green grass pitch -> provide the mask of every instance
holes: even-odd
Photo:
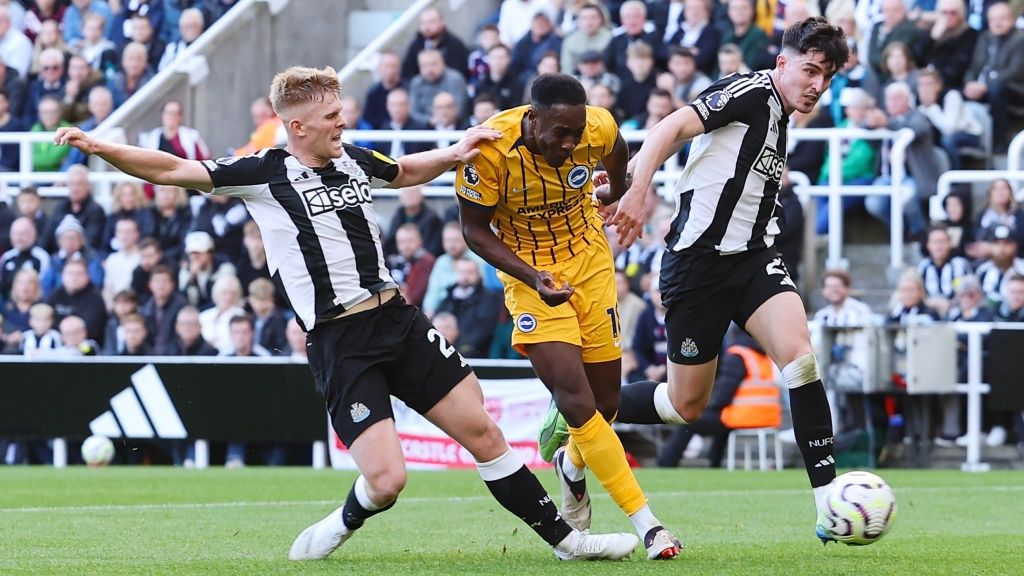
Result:
[[[325,562],[297,563],[285,559],[294,536],[342,502],[354,473],[300,469],[187,470],[152,467],[56,470],[48,468],[0,467],[0,574],[104,574],[326,574],[337,575],[472,574],[534,576],[553,574],[720,574],[849,575],[1024,574],[1024,477],[1017,471],[973,475],[950,471],[881,471],[896,493],[899,508],[893,531],[877,544],[860,548],[832,544],[824,548],[813,535],[814,513],[804,471],[773,473],[696,470],[638,470],[638,475],[656,514],[684,540],[683,557],[673,562],[648,562],[640,551],[625,562],[559,563],[542,541],[494,502],[474,472],[413,472],[396,508],[367,522],[365,528]],[[591,478],[595,498],[594,531],[631,531],[630,524]],[[554,495],[557,486],[550,470],[540,476]]]

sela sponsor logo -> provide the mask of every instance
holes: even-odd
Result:
[[[710,117],[710,112],[708,108],[703,99],[698,99],[694,101],[694,107],[702,119],[706,120]]]
[[[148,364],[130,376],[132,384],[111,398],[110,403],[111,409],[105,412],[91,421],[89,426],[91,433],[108,437],[185,439],[187,432],[161,378],[154,365]]]
[[[727,90],[719,90],[708,95],[704,99],[708,107],[712,111],[722,111],[731,99],[733,97]]]
[[[834,437],[821,438],[823,439],[809,440],[807,444],[811,447],[823,447],[834,444]]]
[[[480,180],[478,173],[474,165],[471,163],[463,166],[463,177],[466,183],[472,186],[479,184]]]
[[[465,186],[461,186],[459,192],[461,195],[474,200],[482,200],[482,196],[480,193]]]
[[[536,329],[538,324],[536,320],[532,315],[525,313],[518,315],[516,322],[516,326],[521,332],[526,333],[532,332]]]
[[[691,358],[696,357],[699,353],[699,349],[696,343],[690,338],[686,338],[682,343],[680,349],[680,354],[687,358]]]
[[[762,150],[758,159],[753,166],[754,171],[764,176],[769,180],[778,183],[780,183],[786,160],[785,157],[779,155],[773,147],[766,144]]]
[[[333,211],[354,207],[372,202],[370,188],[367,182],[356,180],[350,180],[339,187],[328,187],[324,186],[317,188],[303,191],[302,195],[306,202],[310,213],[310,218]]]
[[[591,175],[589,166],[577,165],[568,172],[566,179],[566,183],[571,187],[577,189],[583,188],[590,179]]]
[[[354,423],[358,423],[364,421],[371,413],[370,409],[360,402],[356,402],[351,405],[350,415]]]

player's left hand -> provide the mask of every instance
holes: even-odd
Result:
[[[461,140],[452,146],[455,162],[464,163],[472,161],[480,152],[477,147],[480,142],[487,141],[492,141],[501,138],[502,132],[483,126],[476,126],[467,129],[465,134]]]
[[[624,249],[630,247],[643,232],[644,222],[644,206],[645,194],[632,187],[619,201],[614,216],[605,222],[615,226],[618,233],[618,244]]]

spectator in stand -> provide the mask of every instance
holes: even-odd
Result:
[[[67,6],[65,2],[56,0],[34,0],[30,5],[28,10],[25,15],[24,24],[24,32],[30,41],[34,41],[36,35],[38,35],[44,22],[52,20],[58,23],[62,22]]]
[[[787,159],[786,167],[788,171],[799,172],[806,174],[812,185],[817,183],[825,161],[828,143],[823,141],[796,140],[789,139],[787,143],[789,149]],[[832,117],[828,110],[826,105],[819,101],[807,114],[796,111],[789,116],[791,120],[789,128],[833,128]]]
[[[145,46],[132,42],[125,46],[121,59],[121,69],[115,73],[108,83],[108,87],[114,96],[115,107],[122,105],[127,99],[133,95],[153,77],[153,73],[149,68],[146,60],[147,56]]]
[[[936,9],[939,15],[928,34],[920,36],[917,47],[916,58],[923,68],[933,69],[940,74],[944,85],[953,91],[963,88],[964,78],[971,61],[978,38],[978,32],[966,24],[964,0],[937,0]]]
[[[630,284],[631,278],[622,270],[616,270],[617,299],[617,311],[622,350],[621,377],[624,382],[629,382],[629,375],[637,369],[637,362],[633,349],[633,343],[639,318],[647,308],[647,302],[642,298],[632,291]]]
[[[435,259],[433,255],[424,249],[419,229],[415,223],[407,223],[402,225],[396,230],[395,241],[397,253],[388,257],[388,265],[392,278],[399,284],[403,297],[409,303],[417,307],[421,306],[427,287],[431,271],[434,265]]]
[[[264,246],[259,229],[254,221],[248,220],[243,227],[243,242],[244,254],[238,261],[238,277],[244,289],[258,279],[272,279],[268,265]]]
[[[987,13],[988,30],[981,34],[976,44],[972,59],[964,78],[963,94],[969,100],[988,103],[994,122],[994,141],[1000,149],[1007,144],[1011,135],[1008,130],[1014,123],[1011,117],[1019,123],[1024,117],[1024,30],[1014,28],[1014,15],[1008,3],[998,1],[990,6]]]
[[[25,130],[25,126],[20,118],[16,117],[11,110],[8,94],[4,89],[0,88],[0,132],[21,132]],[[20,152],[18,143],[0,144],[0,171],[7,172],[12,172],[20,170]]]
[[[94,70],[98,71],[108,78],[116,71],[118,63],[118,53],[117,46],[104,34],[105,20],[103,16],[94,13],[86,16],[83,23],[82,37],[69,44],[74,54],[82,56]]]
[[[631,118],[622,124],[622,129],[650,129],[659,122],[674,111],[672,95],[668,91],[661,88],[654,88],[650,93],[646,105],[646,111]],[[634,143],[633,147],[638,149],[641,143]]]
[[[627,73],[621,76],[622,86],[618,94],[617,103],[626,118],[632,118],[644,112],[649,95],[656,85],[656,76],[654,71],[655,63],[654,53],[650,46],[638,41],[630,45],[627,51]]]
[[[523,81],[524,91],[521,97],[522,101],[527,102],[531,100],[530,89],[537,77],[546,74],[556,74],[560,72],[558,52],[550,51],[542,56],[535,69],[528,74]]]
[[[275,286],[271,280],[264,278],[257,278],[248,287],[247,307],[251,312],[255,334],[255,342],[275,355],[280,355],[288,346],[286,338],[286,321],[283,313],[276,305]]]
[[[435,315],[432,319],[432,323],[447,343],[451,344],[458,341],[459,335],[459,331],[458,320],[453,313],[446,312],[442,312]]]
[[[253,154],[262,149],[278,147],[284,140],[280,135],[284,130],[281,119],[274,112],[267,97],[263,96],[253,101],[250,107],[250,111],[255,129],[247,143],[233,150],[232,154],[240,156]]]
[[[1007,291],[1008,279],[1015,274],[1024,274],[1024,259],[1018,258],[1018,233],[1016,229],[1005,225],[998,225],[987,230],[982,238],[989,244],[989,259],[976,266],[976,272],[986,297],[992,306],[998,306],[1006,296]]]
[[[878,172],[879,153],[870,141],[861,139],[841,140],[840,152],[842,159],[842,183],[849,185],[867,185],[873,182]],[[875,109],[875,100],[861,87],[848,87],[840,94],[840,103],[845,111],[844,118],[836,128],[864,127],[868,119],[868,115]],[[827,198],[818,197],[817,202],[817,215],[816,230],[819,235],[827,234],[829,221]],[[828,183],[830,174],[830,154],[826,151],[817,180],[822,184]],[[864,202],[863,198],[844,196],[842,200],[844,212]]]
[[[596,51],[587,51],[582,54],[578,61],[578,72],[576,77],[587,91],[596,84],[602,84],[606,86],[616,95],[621,92],[622,84],[622,80],[617,76],[606,70],[604,59],[604,55]]]
[[[16,69],[4,63],[3,58],[0,56],[0,89],[6,93],[11,114],[20,119],[23,115],[24,111],[24,104],[27,93],[27,82],[21,78]]]
[[[370,88],[365,99],[364,116],[376,129],[387,129],[390,121],[387,105],[388,97],[391,91],[402,86],[400,71],[401,64],[398,56],[388,52],[381,52],[377,68],[377,75],[378,81]]]
[[[868,305],[850,296],[851,277],[849,273],[844,270],[833,270],[826,271],[823,277],[821,293],[827,304],[813,315],[813,320],[825,326],[836,327],[848,327],[869,326],[874,324],[874,313]]]
[[[879,93],[880,82],[874,71],[859,58],[856,42],[848,37],[850,57],[844,69],[840,71],[834,76],[829,89],[820,101],[825,105],[829,106],[833,121],[836,126],[845,118],[843,107],[841,103],[842,95],[846,88],[861,88],[873,97]]]
[[[459,111],[455,97],[447,92],[441,92],[435,96],[432,107],[432,114],[430,124],[433,129],[437,131],[446,131],[463,130],[467,128],[466,124],[459,119]],[[439,139],[436,144],[437,149],[445,148],[454,143],[456,140],[446,139]]]
[[[215,21],[219,19],[239,1],[237,0],[202,0],[202,10],[207,22],[212,25]],[[167,0],[172,3],[175,0]]]
[[[1024,322],[1024,276],[1018,273],[1015,273],[1010,275],[1006,282],[1006,292],[1004,300],[998,306],[995,311],[995,320],[1003,322]]]
[[[555,0],[507,0],[502,2],[499,13],[498,26],[501,42],[508,46],[513,46],[529,32],[533,16],[539,11],[544,11],[553,19],[556,12]]]
[[[443,252],[441,241],[442,221],[438,216],[425,202],[420,185],[401,189],[399,193],[399,208],[395,211],[389,226],[387,235],[384,239],[384,251],[386,255],[397,254],[396,239],[396,233],[401,226],[408,223],[413,223],[419,228],[424,248],[432,254],[439,255]]]
[[[498,112],[498,107],[496,98],[488,93],[481,93],[476,96],[473,101],[473,109],[472,114],[468,121],[469,126],[476,126],[481,124]]]
[[[136,222],[140,238],[152,237],[155,232],[156,224],[153,213],[149,208],[149,202],[142,190],[141,186],[133,182],[122,182],[116,186],[112,195],[111,211],[105,225],[102,245],[98,248],[102,253],[120,249],[115,237],[116,226],[119,221],[125,219],[131,219]]]
[[[154,270],[159,266],[166,265],[163,252],[158,242],[152,237],[143,238],[139,245],[140,263],[132,272],[131,289],[138,297],[140,304],[148,303],[152,295],[149,288],[149,281]]]
[[[418,56],[424,49],[433,49],[440,52],[446,67],[459,73],[465,78],[469,79],[469,72],[467,68],[469,61],[469,52],[462,40],[447,30],[441,11],[433,7],[424,9],[420,14],[418,32],[408,47],[402,63],[401,72],[402,79],[409,81],[419,73]]]
[[[884,50],[882,55],[881,74],[882,85],[879,97],[884,96],[884,89],[889,85],[895,82],[904,82],[913,88],[917,86],[918,71],[909,47],[901,42],[891,42]]]
[[[876,74],[882,74],[883,53],[886,47],[895,42],[900,42],[914,49],[918,35],[915,24],[907,18],[907,9],[902,0],[881,0],[881,11],[882,19],[873,26],[870,37],[870,43],[868,47],[868,63]]]
[[[128,315],[135,315],[138,311],[138,299],[135,293],[129,289],[120,291],[114,296],[111,308],[112,313],[108,319],[106,325],[101,353],[105,355],[121,355],[125,349],[125,338],[123,322]]]
[[[31,220],[35,226],[35,230],[40,233],[37,234],[36,245],[44,246],[44,240],[41,236],[41,232],[46,230],[49,225],[49,217],[41,206],[42,202],[40,197],[36,188],[31,186],[26,186],[21,189],[16,199],[16,202],[18,214]],[[13,222],[14,218],[11,216],[3,233],[6,237],[0,240],[4,242],[5,250],[10,248],[9,240],[10,226]]]
[[[488,291],[483,287],[479,264],[473,259],[465,258],[456,262],[456,283],[449,288],[446,298],[439,304],[438,313],[447,312],[456,316],[460,330],[459,338],[454,344],[460,354],[468,358],[486,357],[502,306],[501,295],[496,292]]]
[[[592,86],[587,92],[587,104],[593,106],[607,109],[612,115],[617,124],[622,122],[622,112],[618,108],[616,104],[616,94],[606,85],[598,83]]]
[[[975,237],[974,223],[969,218],[967,206],[968,201],[963,194],[952,192],[943,199],[943,208],[946,216],[940,221],[947,229],[952,241],[954,254],[960,256],[967,256],[968,248],[973,242]]]
[[[162,71],[170,66],[204,31],[205,25],[203,13],[195,8],[190,8],[183,11],[178,22],[178,27],[180,35],[179,39],[167,44],[158,65],[158,70]]]
[[[937,310],[941,316],[946,316],[955,294],[955,288],[963,277],[971,274],[971,265],[965,258],[954,255],[951,239],[945,226],[934,226],[928,231],[926,244],[927,256],[921,260],[917,268],[924,281],[929,306]]]
[[[489,63],[487,55],[491,48],[501,43],[498,31],[497,26],[493,24],[488,24],[481,27],[477,33],[477,46],[470,52],[468,64],[469,70],[468,81],[471,86],[475,86],[478,82],[489,74]]]
[[[174,330],[178,315],[187,304],[184,297],[174,287],[174,271],[164,265],[158,265],[150,276],[150,290],[154,296],[144,304],[139,312],[145,320],[146,330],[150,335],[150,339],[157,354],[165,354],[173,348],[175,335]]]
[[[647,291],[648,304],[638,318],[632,344],[633,355],[636,360],[636,367],[629,377],[629,381],[650,380],[658,382],[664,381],[667,376],[667,339],[665,325],[665,310],[662,305],[660,286],[657,276],[653,276]]]
[[[533,17],[529,34],[520,39],[513,47],[511,69],[525,85],[527,79],[536,69],[542,58],[547,54],[552,52],[556,54],[560,54],[562,39],[556,32],[549,14],[544,11],[538,11]]]
[[[195,231],[188,234],[185,239],[184,248],[187,255],[187,260],[183,262],[178,274],[178,288],[186,297],[189,304],[203,310],[210,308],[213,304],[211,293],[213,284],[222,276],[235,277],[235,267],[227,262],[218,263],[214,257],[214,240],[207,232]]]
[[[721,41],[721,32],[710,20],[712,15],[710,11],[709,0],[687,0],[684,5],[685,20],[670,44],[679,45],[692,50],[695,56],[698,68],[707,75],[712,76],[717,62],[717,54]]]
[[[868,127],[875,128],[887,127],[894,132],[907,127],[914,132],[914,137],[906,153],[908,178],[903,185],[914,187],[914,193],[904,202],[903,213],[907,223],[907,230],[911,237],[923,234],[926,224],[922,209],[922,203],[935,194],[937,181],[945,162],[944,153],[936,149],[934,135],[935,131],[927,117],[915,108],[911,89],[905,82],[895,82],[885,87],[885,113],[877,109],[869,113],[866,120]],[[870,196],[865,201],[865,208],[878,220],[889,226],[891,215],[890,206],[891,202],[888,196]],[[875,181],[878,184],[888,184],[891,178],[887,175]]]
[[[62,21],[65,41],[70,44],[83,36],[84,18],[89,14],[96,14],[104,18],[105,26],[103,36],[108,38],[113,36],[113,30],[114,14],[107,2],[100,0],[72,0],[70,5],[64,14]]]
[[[288,345],[286,352],[280,355],[285,356],[289,356],[292,360],[299,361],[307,361],[306,341],[306,334],[298,324],[297,319],[293,318],[287,321],[285,333]]]
[[[612,34],[605,17],[605,13],[600,5],[588,2],[579,9],[577,17],[577,28],[566,36],[561,47],[561,70],[568,74],[578,74],[577,66],[582,55],[589,52],[595,52],[601,55],[612,40]]]
[[[613,37],[605,51],[605,63],[608,70],[621,78],[630,73],[626,65],[627,51],[628,47],[638,41],[642,41],[652,48],[657,61],[664,57],[664,45],[655,31],[646,32],[644,28],[647,18],[647,7],[641,0],[628,0],[621,5],[620,16],[622,23],[622,33]]]
[[[104,76],[98,71],[91,68],[86,60],[78,54],[68,59],[68,74],[62,95],[64,107],[64,119],[73,124],[83,123],[92,117],[89,104],[90,93],[93,89],[106,83]],[[94,128],[97,122],[87,129]],[[109,111],[103,117],[109,116]]]
[[[150,209],[154,217],[154,229],[153,236],[158,241],[167,260],[176,263],[181,259],[186,236],[191,228],[192,214],[187,202],[185,190],[177,186],[155,186],[154,193],[154,203]]]
[[[168,100],[163,105],[161,111],[161,127],[140,133],[138,142],[140,147],[144,148],[164,151],[181,158],[193,160],[206,160],[212,156],[197,130],[183,125],[183,105],[177,100]]]
[[[64,41],[59,28],[59,23],[52,20],[44,22],[40,34],[34,39],[33,58],[30,68],[29,77],[37,77],[42,71],[42,54],[49,49],[55,49],[59,51],[62,57],[61,62],[62,66],[70,53],[70,51]]]
[[[801,199],[796,195],[793,184],[789,180],[789,172],[784,170],[778,197],[778,202],[782,212],[780,220],[785,223],[776,237],[775,242],[778,252],[793,281],[799,285],[803,250],[805,242],[804,230],[805,226],[804,208]]]
[[[1016,240],[1019,244],[1023,239],[1020,234],[1024,231],[1024,213],[1017,204],[1013,188],[1007,179],[996,179],[990,184],[987,193],[985,206],[977,218],[972,239],[979,240],[968,246],[968,253],[971,258],[978,259],[985,259],[989,257],[991,247],[986,240],[997,226],[1005,226],[1014,231]]]
[[[467,94],[467,89],[465,79],[459,72],[446,67],[441,53],[433,49],[425,49],[418,56],[420,73],[410,81],[409,96],[411,104],[411,117],[421,124],[428,124],[432,113],[432,105],[434,97],[441,92],[448,92],[456,98],[459,110],[464,110]]]
[[[511,50],[503,44],[498,44],[488,51],[489,73],[477,83],[474,90],[477,95],[489,94],[497,101],[499,110],[506,110],[521,105],[524,86],[511,69]]]
[[[22,333],[30,328],[30,320],[31,308],[41,300],[42,295],[38,273],[29,267],[18,271],[14,276],[11,290],[8,298],[6,298],[0,314],[3,318],[3,343],[10,347],[16,347],[20,345]]]
[[[60,333],[54,330],[54,310],[49,304],[39,303],[31,306],[29,321],[31,328],[21,333],[20,342],[17,350],[19,354],[29,357],[41,356],[46,355],[61,347]]]
[[[218,350],[205,340],[201,334],[201,326],[199,320],[199,312],[194,306],[186,306],[179,311],[175,320],[175,337],[165,350],[164,355],[173,356],[215,356],[219,354]]]
[[[411,117],[410,112],[410,93],[404,88],[399,87],[392,90],[387,96],[387,111],[390,121],[378,128],[384,130],[429,130],[429,126]],[[411,154],[431,149],[431,144],[423,142],[408,142],[395,139],[375,143],[374,149],[387,155],[392,158],[396,158],[406,154]]]
[[[736,44],[724,44],[719,48],[716,67],[718,71],[719,78],[723,78],[735,74],[743,74],[748,73],[752,70],[744,63],[742,51]],[[747,0],[738,0],[742,2]]]
[[[88,273],[86,260],[79,256],[72,256],[66,261],[63,269],[61,286],[50,295],[46,302],[54,307],[59,319],[71,316],[78,316],[86,323],[86,338],[99,341],[103,338],[107,317],[107,309],[102,297],[97,289],[91,282]]]
[[[985,305],[984,294],[978,278],[973,275],[967,275],[961,278],[955,289],[956,298],[954,306],[950,310],[947,316],[947,321],[962,322],[991,322],[994,318],[993,310]],[[958,362],[958,366],[962,367],[963,375],[960,380],[966,380],[966,345],[960,345],[963,361]]]
[[[711,79],[703,72],[698,69],[696,58],[692,50],[679,46],[670,46],[668,56],[668,73],[672,77],[674,88],[670,90],[674,98],[674,108],[680,108],[692,101],[708,87],[712,84]]]
[[[0,256],[0,299],[7,299],[10,295],[15,276],[21,269],[30,269],[35,271],[40,277],[45,274],[50,265],[50,258],[46,250],[36,245],[37,233],[34,222],[26,217],[20,217],[12,223],[10,231],[10,242],[11,248]]]
[[[147,48],[147,62],[151,70],[158,70],[160,61],[166,49],[166,45],[156,37],[155,24],[149,15],[137,14],[127,21],[131,28],[131,35],[125,40],[138,43]]]
[[[220,356],[239,357],[268,357],[272,355],[268,350],[256,342],[253,319],[246,314],[231,317],[229,326],[231,349],[228,353],[222,348]],[[245,458],[248,446],[243,442],[229,442],[227,446],[225,464],[225,468],[240,468],[245,466]],[[279,466],[285,464],[287,454],[284,446],[280,444],[274,444],[266,447],[262,452],[267,466]]]
[[[464,258],[476,260],[480,265],[484,262],[468,249],[461,231],[461,224],[457,221],[450,221],[444,225],[442,236],[443,253],[437,257],[431,269],[423,301],[420,307],[429,318],[433,316],[439,305],[446,295],[449,288],[456,283],[455,263]]]
[[[140,238],[138,224],[132,219],[127,218],[116,221],[115,229],[114,244],[119,247],[106,258],[104,265],[105,273],[103,288],[103,296],[108,305],[112,303],[114,295],[131,287],[133,273],[140,262],[140,252],[138,246]]]
[[[54,172],[59,171],[64,160],[70,151],[70,147],[57,145],[49,141],[32,142],[33,170],[37,172]],[[30,128],[29,132],[51,132],[60,127],[71,126],[67,122],[61,119],[62,107],[58,96],[50,95],[44,95],[39,102],[37,107],[38,119]]]
[[[97,248],[101,246],[106,217],[105,211],[92,199],[91,187],[88,177],[89,171],[85,166],[75,165],[67,170],[68,199],[59,203],[51,215],[50,224],[52,228],[44,236],[44,246],[49,250],[56,249],[56,228],[67,214],[74,216],[84,228],[87,245],[92,248]]]
[[[59,327],[62,344],[61,348],[56,351],[55,355],[67,357],[72,356],[94,356],[98,354],[100,348],[98,343],[89,337],[87,324],[82,318],[73,315],[63,318],[59,323]]]
[[[88,109],[90,116],[78,125],[84,131],[93,130],[109,116],[113,110],[113,95],[105,85],[100,85],[92,88],[88,95]],[[66,157],[62,165],[62,170],[68,171],[73,164],[87,165],[89,156],[74,147]]]
[[[756,26],[754,19],[755,15],[754,4],[749,0],[727,0],[727,13],[730,26],[723,35],[721,40],[721,44],[736,44],[741,51],[743,63],[750,69],[757,70],[771,67],[774,63],[774,59],[769,56],[767,47],[769,40],[765,32]]]
[[[242,255],[242,244],[243,226],[249,219],[249,215],[242,200],[238,198],[225,195],[204,195],[194,198],[193,203],[193,209],[198,205],[193,220],[193,230],[207,232],[215,241],[216,253],[220,256],[234,262]]]
[[[102,286],[104,278],[103,260],[92,251],[85,243],[85,230],[73,215],[65,215],[57,227],[55,233],[58,249],[52,254],[48,270],[41,278],[42,288],[44,297],[48,297],[60,286],[64,265],[69,258],[76,257],[82,258],[86,262],[90,281],[97,286]]]
[[[897,284],[897,288],[891,299],[896,303],[887,317],[887,323],[901,325],[931,323],[939,320],[940,316],[937,311],[927,305],[926,299],[927,295],[922,277],[916,270],[908,269],[901,276]]]
[[[22,79],[27,78],[33,55],[33,44],[20,30],[13,28],[9,7],[0,6],[0,56],[6,64],[14,68]]]
[[[362,117],[362,112],[360,103],[354,96],[343,96],[341,100],[342,110],[342,115],[345,122],[345,131],[354,130],[373,130],[374,128],[367,120]],[[352,142],[354,145],[366,148],[372,147],[372,141],[363,140],[357,141],[352,141],[348,134],[343,133],[343,139],[347,142]]]
[[[199,318],[202,329],[203,337],[217,348],[223,356],[235,352],[231,339],[230,321],[237,316],[244,316],[245,312],[242,306],[242,288],[236,276],[223,275],[214,282],[211,290],[214,306],[201,312]]]
[[[154,353],[153,349],[147,341],[148,335],[144,318],[135,312],[126,316],[122,320],[122,328],[124,336],[124,348],[116,354],[120,356],[152,356]]]
[[[956,89],[944,90],[942,77],[937,70],[927,69],[920,72],[917,79],[917,92],[919,100],[918,108],[940,133],[940,143],[947,155],[951,170],[958,170],[961,166],[960,149],[967,147],[981,147],[984,129],[982,124],[972,111],[966,107],[962,94]]]

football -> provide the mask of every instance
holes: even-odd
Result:
[[[880,477],[867,471],[853,471],[837,476],[830,485],[823,502],[825,520],[831,524],[830,528],[833,536],[839,541],[849,545],[868,545],[882,538],[890,529],[896,514],[896,503],[891,487]]]
[[[109,438],[99,435],[92,435],[83,442],[81,448],[81,454],[84,462],[91,467],[99,467],[108,465],[112,461],[115,451],[114,444]]]

